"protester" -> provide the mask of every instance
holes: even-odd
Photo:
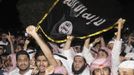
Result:
[[[27,52],[23,50],[22,50],[18,52],[17,52],[16,56],[17,68],[10,72],[9,75],[31,75],[32,74],[32,70],[30,70],[30,58]]]
[[[35,28],[36,27],[31,25],[26,28],[27,33],[33,37],[36,41],[37,43],[40,47],[43,53],[40,55],[36,56],[36,61],[37,59],[36,63],[37,67],[39,70],[39,75],[46,74],[44,75],[55,74],[60,74],[67,75],[66,69],[63,68],[65,67],[58,65],[58,64],[52,53],[50,49],[46,43],[46,42],[42,40],[38,34],[35,29]],[[43,54],[44,52],[44,56]]]
[[[119,69],[119,75],[134,75],[134,61],[132,60],[128,60],[126,61],[125,61],[121,63],[120,62]]]
[[[74,43],[74,42],[77,37],[75,37],[72,35],[67,35],[66,42],[62,43],[62,47],[61,48],[59,43],[51,42],[45,39],[45,41],[36,31],[36,27],[32,25],[31,25],[26,28],[26,32],[28,33],[28,37],[26,37],[22,35],[15,36],[9,32],[6,36],[5,36],[4,32],[4,40],[9,44],[6,44],[2,42],[0,42],[0,75],[134,75],[134,70],[133,66],[134,62],[133,61],[134,57],[133,48],[133,41],[134,43],[133,36],[133,32],[128,36],[127,40],[122,39],[122,35],[121,31],[124,23],[125,21],[124,19],[120,18],[115,24],[117,32],[111,39],[106,41],[105,36],[102,34],[97,37],[88,37],[83,40],[84,44],[81,43],[80,45],[76,44],[78,42]],[[29,40],[28,38],[32,38],[34,40]],[[11,50],[10,51],[10,52],[7,51]]]

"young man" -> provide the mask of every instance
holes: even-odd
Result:
[[[119,66],[119,75],[134,75],[134,60],[129,60],[122,62]]]
[[[40,51],[41,52],[37,52],[35,55],[35,57],[36,65],[39,71],[37,75],[44,75],[45,73],[46,67],[48,67],[49,63],[43,53]]]
[[[59,66],[56,60],[53,55],[53,54],[48,46],[45,41],[43,41],[37,33],[35,27],[36,26],[31,26],[33,25],[29,26],[26,28],[27,33],[33,37],[39,46],[40,46],[41,50],[42,51],[38,52],[37,53],[35,56],[37,68],[39,69],[39,71],[38,75],[52,75],[50,74],[55,75],[67,75],[66,69],[62,66]]]
[[[46,57],[42,51],[40,51],[35,54],[36,65],[38,70],[38,74],[36,75],[45,75],[43,74],[47,75],[49,74],[52,75],[50,74],[55,75],[66,75],[65,72],[66,74],[66,69],[63,67],[55,67],[51,65]]]
[[[32,70],[30,70],[30,58],[27,52],[23,50],[20,51],[16,53],[16,58],[17,68],[9,73],[9,75],[31,75],[32,74]]]
[[[80,74],[85,75],[83,74],[89,75],[90,72],[87,70],[89,70],[88,65],[85,58],[84,59],[84,55],[83,57],[81,53],[79,53],[75,55],[72,66],[72,71],[74,75],[76,74],[77,75],[79,74],[82,75]]]
[[[92,75],[111,75],[111,67],[110,69],[111,64],[110,59],[111,61],[110,57],[106,51],[102,49],[101,48],[98,52],[98,57],[94,60],[90,66],[91,70],[90,68]]]
[[[69,75],[90,75],[90,70],[88,65],[90,65],[93,59],[92,54],[91,56],[90,49],[89,51],[87,47],[90,40],[91,39],[87,39],[84,44],[83,51],[79,53],[75,53],[73,49],[71,47],[71,43],[74,37],[72,36],[67,36],[67,40],[63,48],[62,54],[66,57],[67,57],[67,60],[68,64],[67,64],[69,67],[68,71],[70,72]]]

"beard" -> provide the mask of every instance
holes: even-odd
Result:
[[[29,63],[28,66],[26,64],[23,64],[23,66],[26,65],[24,66],[26,67],[22,67],[22,65],[18,66],[20,65],[17,65],[17,66],[20,70],[21,71],[27,71],[29,69],[30,65]]]
[[[74,68],[74,64],[72,64],[72,72],[75,74],[80,74],[84,71],[87,66],[87,64],[84,64],[79,70],[75,70]]]

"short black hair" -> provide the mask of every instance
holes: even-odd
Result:
[[[38,50],[35,55],[35,59],[36,61],[38,57],[43,55],[44,56],[45,56],[43,52],[40,50]]]
[[[30,61],[30,56],[29,55],[26,51],[22,50],[16,53],[16,61],[20,55],[26,55]]]

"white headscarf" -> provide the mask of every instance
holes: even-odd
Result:
[[[134,69],[134,61],[132,60],[128,60],[123,62],[119,65],[119,68],[125,68]]]

